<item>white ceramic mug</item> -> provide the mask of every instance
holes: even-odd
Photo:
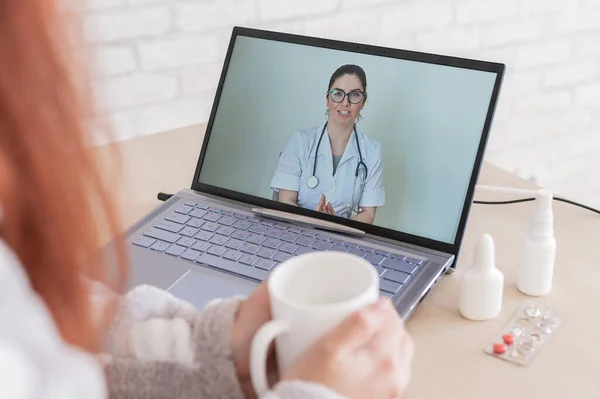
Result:
[[[250,361],[251,380],[259,398],[269,389],[266,371],[267,350],[274,339],[276,343],[276,354],[279,372],[282,373],[316,340],[341,322],[352,313],[379,300],[379,277],[377,271],[369,262],[354,255],[334,251],[309,253],[292,258],[276,267],[270,276],[268,282],[272,319],[260,328],[252,341]]]

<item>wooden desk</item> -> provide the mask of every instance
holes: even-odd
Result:
[[[564,203],[554,203],[557,256],[553,291],[538,301],[558,309],[565,322],[530,366],[520,367],[491,357],[483,353],[483,347],[510,319],[516,310],[528,298],[516,289],[516,265],[519,258],[519,250],[532,202],[505,206],[473,205],[456,273],[445,277],[423,302],[406,325],[417,346],[413,375],[407,399],[420,398],[500,399],[513,398],[600,398],[600,349],[596,347],[600,332],[600,216]],[[117,147],[123,160],[121,186],[118,196],[123,212],[125,225],[130,226],[160,202],[155,198],[158,191],[171,192],[190,187],[203,137],[204,126],[200,125],[118,143]],[[488,232],[495,240],[497,265],[505,274],[505,291],[502,314],[494,320],[485,322],[473,322],[463,319],[457,311],[458,286],[461,270],[470,265],[474,245],[479,235]],[[480,178],[480,184],[528,188],[532,185],[486,162]],[[477,199],[499,198],[497,194],[476,195]],[[103,155],[106,147],[98,151]]]

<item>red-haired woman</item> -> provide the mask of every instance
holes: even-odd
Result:
[[[126,276],[126,254],[120,249],[121,270],[107,271],[96,254],[102,233],[118,234],[120,228],[112,200],[97,165],[85,149],[92,126],[94,106],[84,84],[88,81],[71,48],[78,47],[76,18],[70,19],[68,9],[50,0],[0,0],[0,393],[1,398],[71,399],[120,398],[230,398],[255,396],[249,381],[249,344],[258,327],[269,319],[268,295],[264,285],[248,298],[227,298],[200,311],[153,287],[139,287],[115,300],[93,289],[105,286],[118,293]],[[413,346],[390,302],[382,301],[351,316],[341,326],[317,342],[291,369],[273,379],[273,388],[267,398],[334,398],[347,397],[390,398],[400,396],[409,378]]]

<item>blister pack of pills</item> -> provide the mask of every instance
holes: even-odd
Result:
[[[555,310],[535,302],[536,301],[527,301],[518,311],[512,319],[507,325],[484,349],[485,353],[509,362],[525,366],[531,363],[535,357],[562,323],[561,319]]]

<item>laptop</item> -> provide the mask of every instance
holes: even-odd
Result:
[[[250,294],[280,263],[312,251],[339,251],[354,254],[373,264],[380,276],[380,293],[390,297],[402,318],[407,319],[440,279],[455,268],[504,73],[503,64],[240,27],[234,27],[191,186],[178,191],[125,232],[131,264],[130,285],[149,284],[165,289],[199,308],[214,298]],[[375,219],[367,222],[301,205],[310,202],[299,187],[298,204],[282,202],[272,185],[294,136],[317,130],[327,121],[326,94],[332,73],[344,65],[360,66],[367,78],[368,96],[356,125],[365,146],[380,143],[378,192],[386,199],[376,207]],[[331,158],[319,155],[317,168],[332,169]],[[317,151],[308,143],[306,148],[309,168]],[[373,165],[372,151],[363,149],[366,164]],[[327,138],[320,143],[326,154],[329,144]],[[353,168],[360,158],[346,159]],[[345,151],[356,145],[351,136]],[[110,252],[111,242],[104,250]]]

